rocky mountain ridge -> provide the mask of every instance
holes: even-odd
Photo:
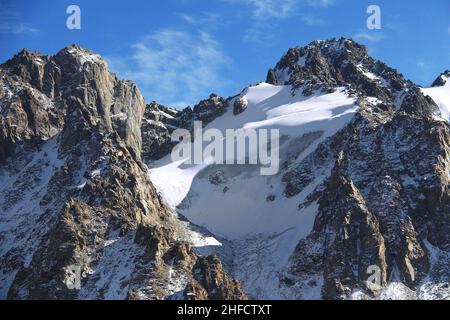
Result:
[[[162,299],[174,297],[221,299],[234,299],[245,298],[238,282],[229,278],[217,258],[197,255],[188,239],[189,230],[163,203],[147,177],[147,168],[141,160],[141,123],[145,109],[144,98],[132,82],[119,80],[108,69],[103,59],[89,51],[76,46],[69,46],[54,56],[44,56],[24,50],[0,67],[1,86],[0,151],[2,164],[0,168],[0,222],[1,233],[0,294],[2,298],[15,299]],[[75,291],[66,284],[71,282],[73,265],[80,269],[81,287]]]

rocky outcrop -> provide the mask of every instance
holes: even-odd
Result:
[[[353,288],[357,287],[367,279],[369,266],[377,266],[380,271],[380,288],[385,286],[387,282],[387,276],[386,249],[384,240],[377,217],[369,211],[362,196],[354,184],[340,172],[340,163],[338,163],[333,172],[319,201],[319,213],[315,221],[313,232],[308,238],[300,242],[291,258],[291,274],[300,277],[305,277],[304,271],[310,274],[323,273],[324,283],[322,289],[322,294],[325,299],[334,299],[340,297],[345,297],[352,293]],[[309,252],[311,246],[319,248],[316,252]],[[282,280],[289,285],[289,282],[286,278]]]
[[[234,103],[233,108],[233,114],[236,115],[240,114],[246,110],[248,103],[245,99],[241,98],[237,98]]]
[[[221,262],[216,256],[211,255],[206,257],[205,257],[198,260],[193,269],[193,274],[195,275],[195,279],[189,283],[184,292],[185,298],[192,300],[243,300],[248,299],[242,290],[239,283],[235,280],[230,280],[223,269]]]
[[[147,105],[144,115],[141,129],[143,142],[142,151],[144,159],[148,161],[153,160],[157,160],[170,153],[172,149],[177,143],[171,141],[171,133],[180,126],[180,122],[178,118],[179,114],[177,110],[168,108],[159,104],[153,102]]]
[[[277,76],[272,68],[268,70],[266,78],[266,83],[268,83],[272,85],[276,85],[278,82]]]
[[[211,94],[208,99],[200,101],[197,105],[194,106],[193,111],[193,121],[202,121],[204,126],[208,124],[218,117],[224,114],[227,110],[228,106],[228,102],[223,98],[215,94]]]
[[[56,55],[52,57],[41,57],[38,53],[34,53],[24,50],[2,65],[2,85],[5,89],[2,100],[0,141],[2,148],[0,152],[4,157],[12,154],[17,145],[25,147],[47,140],[61,131],[64,125],[68,112],[75,110],[82,105],[86,107],[82,110],[87,122],[105,130],[109,130],[113,128],[132,149],[136,156],[140,157],[141,142],[140,119],[144,111],[144,101],[137,87],[130,82],[118,80],[115,75],[109,72],[106,63],[98,56],[87,50],[74,46],[62,50]]]
[[[450,76],[450,70],[446,70],[446,71],[439,75],[434,82],[433,81],[432,87],[436,87],[443,86],[447,83],[448,79]]]

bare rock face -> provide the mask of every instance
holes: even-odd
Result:
[[[200,258],[194,266],[193,273],[195,276],[193,282],[189,283],[184,292],[185,298],[192,300],[243,300],[248,299],[241,288],[238,281],[229,279],[224,270],[220,261],[216,256],[211,255],[209,256]]]
[[[437,87],[445,85],[447,83],[448,79],[450,76],[450,70],[446,70],[446,71],[439,75],[433,83],[432,85],[433,87]]]
[[[397,111],[384,117],[382,121],[367,115],[364,107],[348,127],[320,147],[304,161],[285,174],[286,195],[291,196],[300,192],[315,173],[320,172],[331,162],[333,173],[324,185],[319,186],[307,201],[318,201],[320,205],[312,234],[299,244],[291,260],[291,274],[299,274],[299,270],[314,270],[324,278],[323,296],[327,298],[348,297],[354,287],[364,287],[369,263],[381,269],[383,275],[397,273],[403,283],[414,289],[430,273],[430,259],[425,241],[444,251],[448,250],[449,240],[448,235],[449,189],[448,170],[450,161],[449,152],[449,124],[433,120],[434,104],[428,101],[429,108],[416,102],[428,100],[412,89]],[[367,240],[372,252],[364,253],[364,244]],[[353,198],[354,207],[348,207],[347,201]],[[443,272],[437,278],[446,279],[447,273]],[[361,265],[364,254],[368,257],[365,264]],[[417,107],[412,111],[411,100]],[[361,221],[365,221],[365,226],[360,225]],[[369,235],[374,236],[371,241]]]
[[[387,270],[385,241],[380,231],[380,226],[377,217],[369,211],[362,196],[354,184],[341,174],[339,167],[336,167],[319,201],[319,214],[316,219],[313,231],[308,238],[300,242],[291,258],[292,263],[291,270],[292,275],[302,277],[305,270],[309,273],[323,273],[324,281],[322,291],[324,299],[333,299],[349,295],[355,287],[364,282],[367,277],[367,269],[373,265],[378,266],[380,271],[381,286],[385,286],[387,282]],[[309,251],[312,246],[319,249],[314,252]],[[312,263],[316,264],[311,268]]]
[[[70,111],[78,109],[83,106],[83,115],[88,123],[107,131],[113,128],[132,149],[138,158],[141,148],[140,123],[145,107],[143,98],[136,86],[130,82],[119,81],[114,74],[109,72],[106,64],[100,57],[87,50],[75,46],[71,46],[60,51],[57,55],[50,57],[42,57],[38,54],[24,50],[2,65],[2,86],[6,89],[3,95],[1,117],[2,129],[0,134],[1,148],[0,153],[4,157],[11,154],[16,145],[27,146],[47,140],[60,132]]]
[[[215,94],[211,94],[209,98],[205,100],[200,101],[193,109],[194,117],[193,121],[202,121],[205,125],[211,122],[216,118],[222,115],[226,112],[228,106],[228,102],[224,99]]]
[[[142,134],[144,135],[143,144],[143,158],[146,162],[159,159],[170,153],[177,142],[171,141],[171,134],[176,128],[186,129],[192,132],[194,125],[194,121],[201,121],[203,126],[205,126],[225,113],[228,109],[229,99],[225,99],[215,94],[211,94],[208,99],[200,101],[194,108],[188,107],[180,111],[163,106],[154,102],[150,103],[147,107],[144,116],[144,120],[142,128]]]
[[[268,83],[272,85],[276,85],[278,82],[277,76],[272,68],[270,70],[269,68],[266,79],[266,83]]]
[[[151,160],[157,160],[170,153],[176,142],[171,142],[171,133],[176,129],[180,127],[180,122],[178,118],[180,112],[177,110],[168,108],[153,101],[152,103],[148,104],[145,111],[141,129],[142,133],[143,146],[142,147],[143,158],[148,161]]]
[[[234,115],[236,115],[240,114],[246,110],[248,103],[246,100],[242,98],[239,98],[235,100],[233,107],[233,111]]]
[[[132,82],[120,80],[110,72],[102,58],[87,50],[71,45],[54,56],[44,56],[24,50],[1,66],[0,127],[0,204],[2,231],[0,238],[0,298],[16,299],[164,299],[174,297],[182,298],[182,293],[188,282],[194,280],[193,266],[200,257],[183,240],[186,227],[182,225],[174,213],[164,205],[155,189],[148,179],[146,166],[141,162],[141,128],[146,106],[138,88]],[[237,294],[226,297],[240,298],[239,284],[222,273],[216,284]],[[74,287],[74,272],[80,275],[80,285]],[[200,287],[206,294],[213,296],[209,288]]]

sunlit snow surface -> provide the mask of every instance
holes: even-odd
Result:
[[[447,81],[443,86],[427,88],[421,90],[425,95],[429,95],[435,102],[438,105],[441,112],[441,116],[445,121],[450,121],[450,79],[446,77]]]
[[[273,176],[261,176],[258,165],[220,165],[216,164],[184,165],[180,162],[171,163],[170,155],[151,165],[150,178],[166,203],[187,218],[192,223],[210,231],[219,239],[219,243],[213,244],[220,248],[220,239],[225,239],[230,245],[234,259],[230,263],[229,270],[240,279],[246,291],[254,298],[289,298],[279,290],[278,274],[287,264],[289,258],[299,241],[310,233],[319,206],[315,203],[300,211],[297,206],[327,177],[319,174],[314,181],[298,195],[289,199],[283,195],[284,186],[281,181],[282,173],[281,165],[285,159],[280,159],[280,173]],[[232,113],[233,99],[227,112],[208,125],[203,129],[216,128],[224,133],[226,129],[255,128],[280,129],[280,154],[282,158],[289,150],[291,140],[312,132],[319,133],[313,142],[297,156],[297,162],[316,149],[319,144],[345,126],[353,116],[357,109],[354,99],[348,97],[342,88],[333,93],[309,96],[293,95],[291,86],[275,86],[265,83],[247,88],[238,98],[244,98],[248,103],[247,109],[237,116]],[[218,183],[210,182],[209,176],[222,170],[224,179]],[[320,288],[314,288],[303,296],[310,298],[320,298]],[[198,243],[198,237],[192,237],[193,246],[202,246]]]
[[[246,89],[242,95],[248,102],[248,107],[246,111],[238,116],[233,115],[231,110],[208,125],[204,130],[211,128],[220,129],[223,133],[227,129],[256,129],[260,128],[279,129],[281,135],[291,138],[299,137],[306,133],[313,132],[323,132],[322,136],[309,148],[304,151],[303,157],[315,149],[319,143],[334,134],[348,122],[356,111],[356,106],[353,99],[349,98],[342,90],[330,94],[307,97],[292,95],[290,86],[275,86],[264,83]],[[151,165],[150,178],[169,206],[175,208],[183,201],[190,190],[195,176],[209,164],[186,166],[179,162],[172,163],[169,155],[163,159]],[[258,169],[248,165],[240,169],[237,165],[229,165],[226,169],[238,174],[250,172],[259,175]],[[270,178],[258,177],[266,181],[279,180],[278,176]],[[250,228],[247,232],[254,233],[254,228]],[[251,195],[258,190],[252,190]]]

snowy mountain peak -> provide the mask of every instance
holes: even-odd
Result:
[[[294,89],[300,89],[304,95],[310,96],[314,91],[330,92],[339,87],[346,87],[359,92],[367,96],[377,97],[386,100],[393,97],[396,92],[412,85],[409,81],[405,80],[403,76],[383,63],[370,57],[365,46],[346,38],[337,38],[325,41],[321,40],[315,41],[304,47],[290,48],[273,69],[269,70],[266,82],[277,85],[292,85]]]
[[[75,73],[82,71],[85,63],[97,63],[106,66],[106,63],[100,55],[95,54],[91,51],[74,44],[66,47],[61,50],[54,56],[43,55],[38,51],[33,52],[27,49],[23,49],[3,64],[1,65],[2,69],[8,70],[11,73],[23,76],[24,71],[31,73],[39,72],[43,73],[46,63],[53,62],[49,69],[62,67],[60,65],[74,66],[72,72]],[[67,72],[71,70],[64,70]]]
[[[79,65],[83,66],[82,65],[87,62],[94,63],[98,63],[105,64],[105,62],[101,56],[97,54],[94,54],[91,50],[83,48],[77,45],[71,45],[59,51],[55,57],[59,57],[68,59],[73,58],[77,61]]]

